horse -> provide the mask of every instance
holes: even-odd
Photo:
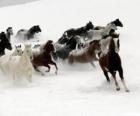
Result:
[[[86,25],[86,26],[75,29],[73,28],[65,31],[61,38],[58,40],[58,43],[63,44],[67,42],[68,42],[69,39],[73,36],[82,36],[84,39],[86,36],[88,30],[89,32],[89,30],[94,28],[94,26],[90,20]]]
[[[5,32],[1,32],[0,35],[0,56],[5,55],[5,48],[9,50],[12,50],[12,46],[8,39],[7,38]]]
[[[12,27],[8,27],[6,30],[6,36],[9,41],[11,41],[11,36],[13,35],[13,31]]]
[[[31,45],[25,45],[25,48],[22,55],[20,56],[5,55],[0,58],[0,68],[4,74],[5,73],[6,73],[10,75],[11,76],[12,74],[13,80],[14,80],[19,77],[26,77],[29,82],[33,81],[32,80],[32,73],[33,69],[32,62],[31,64],[30,57],[33,56],[29,53],[31,53]]]
[[[91,63],[93,67],[94,66],[95,66],[93,63],[93,61],[97,61],[99,59],[96,57],[96,53],[97,55],[100,51],[100,41],[98,40],[93,40],[93,41],[89,43],[89,46],[83,49],[78,51],[76,50],[71,51],[68,58],[68,62],[71,64],[75,63],[73,62],[86,63]]]
[[[115,24],[116,27],[123,27],[123,23],[118,19],[115,19],[115,20],[109,23],[110,24]],[[98,30],[106,28],[103,26],[97,26],[94,28],[94,30]],[[112,28],[109,33],[110,34],[115,32],[114,28],[113,30]]]
[[[16,38],[20,38],[29,40],[33,38],[34,38],[35,34],[41,32],[41,27],[40,29],[39,25],[36,25],[32,27],[28,30],[24,29],[19,30],[16,35]]]
[[[39,66],[43,66],[48,67],[48,71],[46,72],[50,72],[50,68],[49,64],[50,64],[54,65],[56,69],[55,73],[57,74],[58,68],[55,62],[52,60],[51,53],[55,51],[54,44],[53,46],[53,41],[52,40],[48,40],[46,44],[44,45],[43,50],[40,54],[33,55],[33,59],[31,61],[35,70],[42,73],[42,75],[44,75],[43,72],[41,72],[38,68]]]
[[[125,82],[123,74],[123,70],[122,66],[121,59],[118,53],[120,45],[119,42],[119,38],[111,37],[110,41],[109,46],[108,52],[106,54],[102,52],[99,56],[99,64],[108,82],[110,82],[110,79],[108,75],[108,71],[111,74],[115,81],[116,89],[118,92],[120,89],[120,88],[116,79],[116,72],[118,71],[120,77],[123,85],[126,92],[129,92],[129,90],[126,85]]]
[[[98,30],[93,30],[95,29],[90,30],[87,32],[87,36],[88,40],[99,40],[103,38],[105,38],[103,37],[109,35],[109,34],[111,30],[112,29],[117,30],[117,28],[115,24],[114,23],[110,23],[106,25],[105,28]]]
[[[59,58],[63,60],[64,60],[68,58],[69,54],[72,50],[76,49],[76,47],[78,43],[77,38],[73,37],[71,37],[64,47],[61,48],[52,53],[52,55],[55,61],[56,60]]]

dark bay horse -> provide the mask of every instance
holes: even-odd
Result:
[[[54,65],[56,68],[56,72],[55,72],[57,75],[58,68],[56,64],[52,59],[51,54],[51,52],[54,52],[55,50],[53,43],[53,41],[52,40],[48,40],[44,47],[43,46],[43,50],[40,54],[34,55],[33,56],[32,63],[36,71],[40,72],[38,68],[39,66],[43,66],[48,67],[48,71],[46,72],[50,72],[50,68],[49,64]]]
[[[113,38],[112,36],[112,40],[111,38],[109,45],[109,49],[107,53],[106,54],[102,53],[100,54],[99,59],[99,63],[102,70],[108,82],[110,82],[109,75],[108,77],[108,72],[111,73],[111,74],[115,81],[116,89],[118,92],[120,89],[120,88],[116,79],[116,72],[118,71],[120,77],[123,85],[126,92],[129,92],[129,90],[126,85],[124,79],[123,74],[123,70],[122,66],[121,59],[118,53],[117,53],[120,45],[119,42],[119,38]]]

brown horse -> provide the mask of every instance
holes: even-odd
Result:
[[[123,70],[121,62],[121,59],[118,53],[117,53],[120,45],[119,42],[119,38],[112,37],[110,40],[109,47],[109,49],[107,53],[106,54],[102,53],[100,54],[99,59],[99,63],[102,70],[108,82],[110,82],[109,75],[108,77],[108,72],[111,73],[111,74],[115,81],[116,89],[118,92],[120,89],[120,88],[116,79],[116,72],[118,71],[120,77],[123,85],[126,92],[129,92],[129,90],[126,85],[124,79],[123,74]]]
[[[58,69],[56,64],[53,60],[52,62],[51,52],[54,52],[55,50],[53,43],[53,41],[52,40],[48,40],[46,44],[44,45],[43,50],[41,53],[33,56],[32,63],[36,71],[40,72],[41,71],[37,68],[40,66],[43,66],[48,67],[48,71],[45,72],[49,72],[50,71],[50,67],[49,64],[51,64],[55,66],[56,68],[56,72],[55,73],[57,74]]]
[[[100,41],[98,40],[93,40],[93,41],[89,43],[88,47],[87,47],[83,49],[81,50],[83,51],[79,51],[73,50],[70,54],[68,60],[70,64],[75,63],[73,62],[86,63],[91,63],[93,67],[94,66],[96,65],[93,64],[93,60],[94,61],[98,60],[96,56],[97,53],[100,52]]]

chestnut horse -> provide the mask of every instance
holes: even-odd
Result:
[[[69,56],[68,59],[69,63],[71,64],[75,62],[84,63],[91,63],[92,65],[93,66],[94,66],[93,61],[96,61],[97,59],[96,54],[100,52],[100,41],[98,40],[93,40],[93,41],[89,43],[88,47],[85,48],[79,51],[73,50],[72,53],[71,51]]]
[[[50,68],[49,64],[51,64],[55,66],[56,68],[56,73],[55,71],[56,75],[58,70],[56,63],[54,62],[53,61],[51,56],[51,52],[54,52],[55,50],[53,43],[53,41],[52,40],[48,40],[46,44],[44,45],[43,50],[40,54],[34,55],[33,56],[32,63],[36,71],[41,72],[38,68],[39,66],[43,66],[48,67],[48,71],[46,72],[50,72]],[[44,75],[43,72],[42,75]]]
[[[116,79],[116,72],[118,71],[120,77],[123,85],[126,92],[129,92],[129,90],[126,85],[125,82],[123,74],[123,70],[120,56],[119,55],[117,52],[118,51],[117,48],[118,50],[120,45],[119,42],[119,38],[112,37],[110,40],[108,52],[106,54],[102,52],[99,57],[99,63],[102,70],[108,82],[110,82],[109,75],[108,77],[108,72],[111,73],[111,74],[115,81],[116,89],[118,92],[120,89],[120,88]]]

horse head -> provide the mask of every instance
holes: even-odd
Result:
[[[11,35],[13,35],[13,31],[12,27],[8,27],[6,31],[8,33]]]
[[[53,52],[55,52],[55,48],[53,44],[53,41],[52,40],[48,40],[44,47],[44,52],[48,54],[48,53]]]
[[[122,22],[118,19],[115,20],[111,22],[116,25],[116,26],[123,27],[123,26]]]
[[[21,45],[17,46],[15,46],[15,50],[14,55],[19,55],[20,57],[23,53],[23,52],[21,48]]]
[[[87,31],[94,28],[94,26],[90,20],[86,25],[86,27]]]
[[[41,32],[41,27],[40,29],[39,25],[36,25],[34,26],[29,29],[30,34],[31,33],[37,33]]]

